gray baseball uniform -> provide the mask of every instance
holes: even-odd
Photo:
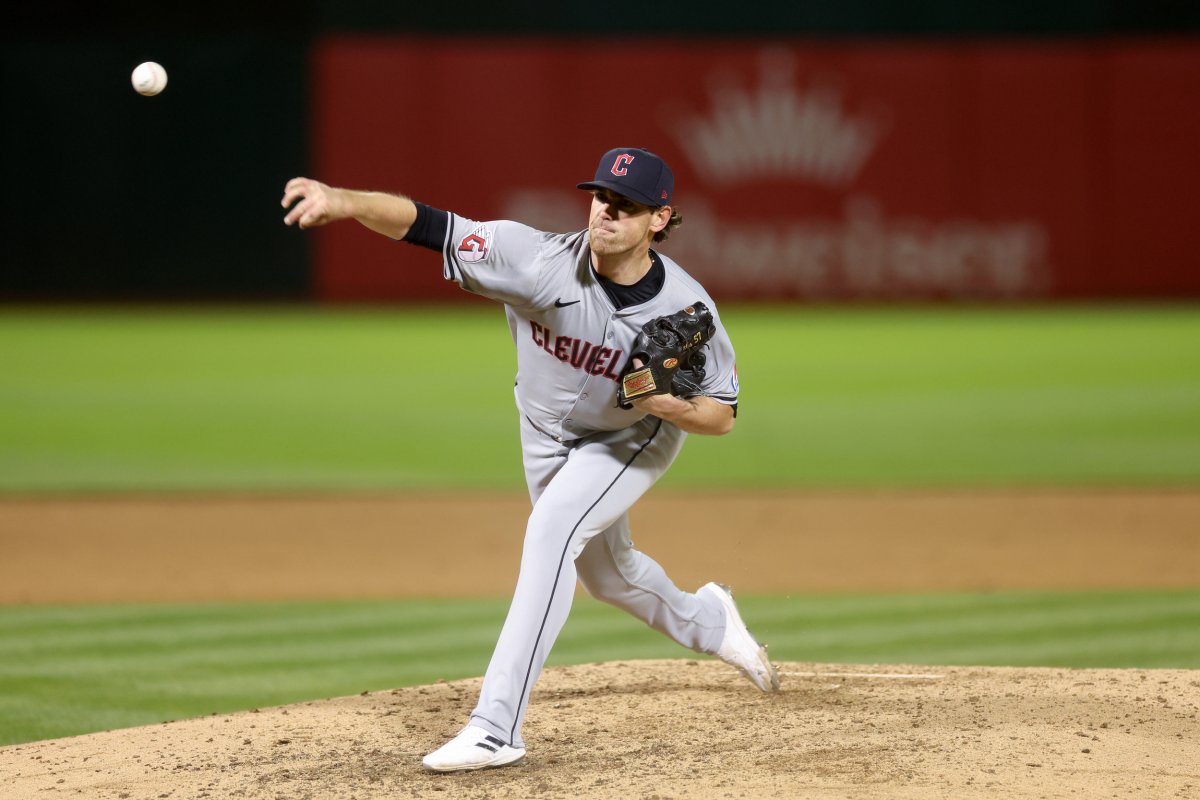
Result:
[[[513,747],[523,747],[521,728],[530,693],[569,613],[577,578],[591,595],[623,609],[689,649],[714,654],[721,644],[725,611],[710,595],[681,592],[656,562],[633,548],[627,511],[672,464],[687,435],[671,423],[616,405],[617,382],[641,325],[701,300],[712,310],[717,331],[708,345],[704,393],[720,402],[736,406],[738,390],[734,351],[712,300],[701,286],[665,255],[651,253],[662,286],[649,298],[631,305],[617,304],[590,265],[587,231],[552,235],[512,221],[477,222],[450,214],[443,246],[445,276],[469,291],[503,303],[518,356],[516,404],[519,409],[525,473],[533,507],[527,526],[517,586],[471,721]]]

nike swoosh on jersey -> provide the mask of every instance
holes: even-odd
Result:
[[[582,302],[579,300],[568,302],[563,302],[561,298],[557,299],[554,304],[556,308],[563,308]]]

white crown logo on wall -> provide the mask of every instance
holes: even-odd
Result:
[[[796,88],[794,57],[783,51],[766,51],[761,58],[761,78],[758,88],[740,86],[732,75],[719,73],[710,77],[711,110],[706,114],[680,114],[667,125],[675,132],[692,165],[705,180],[722,185],[751,180],[776,180],[807,181],[840,188],[855,180],[884,133],[885,126],[878,114],[852,114],[843,108],[843,94],[830,82],[815,82],[807,89]]]

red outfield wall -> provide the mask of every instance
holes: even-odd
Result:
[[[664,155],[676,174],[676,200],[686,223],[663,248],[720,298],[959,298],[1008,299],[1200,296],[1200,39],[1053,43],[685,42],[666,40],[526,41],[356,37],[328,39],[317,45],[314,62],[314,177],[334,184],[400,192],[477,219],[513,218],[550,231],[584,228],[588,198],[573,185],[591,177],[600,154],[614,146],[642,146]],[[315,231],[317,294],[330,300],[450,298],[462,293],[442,280],[437,255],[379,237],[353,224]]]

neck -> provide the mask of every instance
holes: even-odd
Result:
[[[632,285],[636,283],[648,273],[652,265],[648,246],[618,254],[601,255],[594,252],[591,253],[591,264],[597,273],[620,285]]]

